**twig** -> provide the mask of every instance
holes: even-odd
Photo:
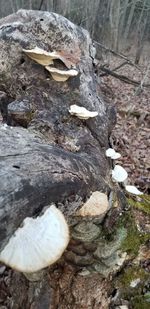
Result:
[[[140,84],[135,93],[135,95],[138,95],[143,91],[144,83],[147,79],[150,68],[150,61],[147,68],[147,69],[143,78],[140,83]]]
[[[142,90],[143,84],[144,86],[144,83],[147,79],[150,68],[150,62],[149,62],[146,72],[142,80],[140,86]]]
[[[126,61],[125,61],[118,66],[111,70],[112,72],[116,71],[125,65],[129,63]],[[110,74],[108,73],[103,73],[99,75],[102,77]],[[100,66],[99,69],[102,70],[102,68],[106,67],[104,66]]]
[[[120,75],[114,72],[107,68],[104,67],[100,69],[109,75],[113,76],[114,77],[123,81],[123,82],[137,86],[138,86],[142,83],[138,81],[135,81],[123,75]],[[147,84],[143,83],[143,87],[150,87],[150,84]],[[101,74],[100,75],[101,77]]]
[[[108,51],[121,58],[127,61],[128,63],[129,64],[135,67],[139,70],[140,70],[139,66],[136,65],[129,59],[124,55],[121,53],[116,52],[116,51],[105,46],[103,44],[96,41],[93,42],[102,48]]]

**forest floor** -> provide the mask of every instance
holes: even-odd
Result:
[[[150,152],[149,148],[150,138],[150,87],[143,87],[142,91],[139,91],[138,87],[124,82],[109,75],[101,77],[101,83],[100,87],[106,101],[107,102],[115,105],[117,112],[117,123],[111,135],[114,149],[122,154],[121,158],[116,162],[125,168],[129,175],[128,184],[136,185],[141,190],[146,193],[149,193],[150,187]],[[148,72],[148,64],[140,66],[138,70],[135,66],[127,64],[115,72],[126,76],[134,80],[141,82],[145,75],[145,83],[150,84],[150,69]],[[121,58],[118,62],[118,58],[113,57],[113,59],[109,61],[109,67],[108,68],[112,70],[118,66],[123,62]],[[103,72],[99,71],[101,75]]]

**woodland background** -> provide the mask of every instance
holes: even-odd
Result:
[[[87,0],[6,0],[0,0],[0,17],[4,17],[21,8],[28,9],[53,11],[68,18],[73,22],[85,28],[90,32],[92,39],[105,44],[109,47],[119,51],[130,52],[137,58],[139,57],[139,53],[143,52],[144,53],[147,46],[147,42],[150,38],[150,0],[93,0],[95,1]],[[134,45],[134,51],[130,49]]]
[[[112,135],[112,142],[117,151],[121,151],[122,155],[121,162],[127,170],[130,176],[130,181],[146,192],[149,191],[149,162],[148,148],[150,136],[149,126],[150,122],[149,113],[150,83],[150,62],[149,58],[150,54],[150,0],[55,0],[0,0],[0,17],[4,17],[16,11],[21,8],[28,9],[52,11],[65,16],[73,22],[88,30],[94,42],[97,52],[96,57],[98,60],[96,64],[96,71],[100,78],[100,93],[102,92],[106,101],[114,104],[117,108],[118,113],[117,124]]]

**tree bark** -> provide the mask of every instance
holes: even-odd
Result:
[[[128,18],[127,23],[125,28],[124,37],[126,40],[128,37],[128,36],[131,25],[134,13],[137,0],[133,0],[131,4],[130,12]]]
[[[1,189],[0,220],[0,250],[3,250],[9,239],[25,218],[39,215],[44,207],[54,203],[63,212],[70,227],[71,240],[68,249],[60,261],[53,267],[47,270],[44,277],[37,282],[28,282],[22,275],[9,270],[10,285],[9,290],[14,304],[12,308],[62,308],[82,308],[92,308],[94,303],[102,308],[107,308],[107,293],[105,289],[109,284],[108,280],[104,280],[100,272],[107,276],[116,266],[116,260],[112,267],[97,264],[97,260],[101,259],[100,253],[95,260],[93,255],[98,245],[97,238],[102,241],[101,228],[102,217],[97,218],[97,226],[92,219],[86,219],[78,218],[77,212],[93,191],[101,191],[109,197],[112,185],[109,174],[110,170],[110,163],[105,156],[105,152],[108,147],[110,133],[115,123],[116,118],[115,111],[111,106],[107,106],[97,92],[97,82],[94,74],[93,57],[90,53],[92,45],[88,32],[76,26],[61,16],[46,12],[21,10],[17,13],[0,20],[0,56],[3,60],[0,64],[0,95],[1,101],[0,106],[3,117],[8,126],[1,124],[0,131],[1,146],[0,151],[0,185]],[[48,51],[59,51],[67,58],[78,71],[78,75],[65,82],[56,82],[42,65],[38,64],[32,60],[23,52],[23,48],[30,49],[36,46]],[[93,111],[98,111],[98,116],[92,119],[82,120],[69,114],[69,108],[73,103]],[[91,265],[93,272],[90,279],[79,274]],[[67,69],[63,62],[55,60],[53,66],[62,69]],[[79,293],[81,286],[85,286],[85,293]],[[118,245],[114,247],[113,253],[118,249]],[[22,296],[23,285],[25,291]],[[118,260],[118,255],[114,256]],[[89,296],[86,295],[89,290]]]
[[[111,0],[110,11],[110,23],[111,39],[111,45],[113,49],[118,50],[118,39],[119,29],[120,13],[120,0],[113,0],[112,2]]]

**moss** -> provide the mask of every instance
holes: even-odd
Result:
[[[115,285],[119,287],[120,293],[120,297],[129,301],[132,309],[146,309],[150,308],[149,298],[147,296],[147,292],[144,296],[143,294],[143,290],[145,287],[145,283],[148,282],[149,278],[149,274],[144,269],[139,266],[133,266],[125,269],[124,270],[117,278]],[[130,286],[131,282],[136,279],[140,279],[140,281],[134,288]]]
[[[150,303],[146,300],[144,296],[137,296],[133,297],[131,301],[131,305],[133,309],[149,309],[150,307]]]
[[[146,213],[146,214],[150,214],[150,196],[146,195],[142,195],[142,196],[134,198],[131,198],[131,197],[126,200],[128,200],[128,204],[132,207],[134,207]]]
[[[135,221],[134,216],[133,216],[131,211],[126,211],[122,216],[119,221],[118,224],[120,226],[127,228],[127,236],[123,241],[121,245],[121,249],[124,251],[125,251],[133,256],[136,256],[138,253],[140,246],[146,242],[149,239],[150,235],[148,234],[143,233],[139,232],[135,223]]]
[[[135,280],[136,279],[140,278],[141,281],[144,282],[149,278],[149,274],[143,269],[141,267],[135,266],[131,266],[133,267],[126,268],[124,272],[120,275],[119,280],[119,284],[122,288],[126,288],[130,286],[131,281]]]
[[[32,118],[33,120],[34,114],[36,112],[33,111],[29,111],[31,112],[28,112],[26,116],[28,124],[30,121],[31,123]]]

